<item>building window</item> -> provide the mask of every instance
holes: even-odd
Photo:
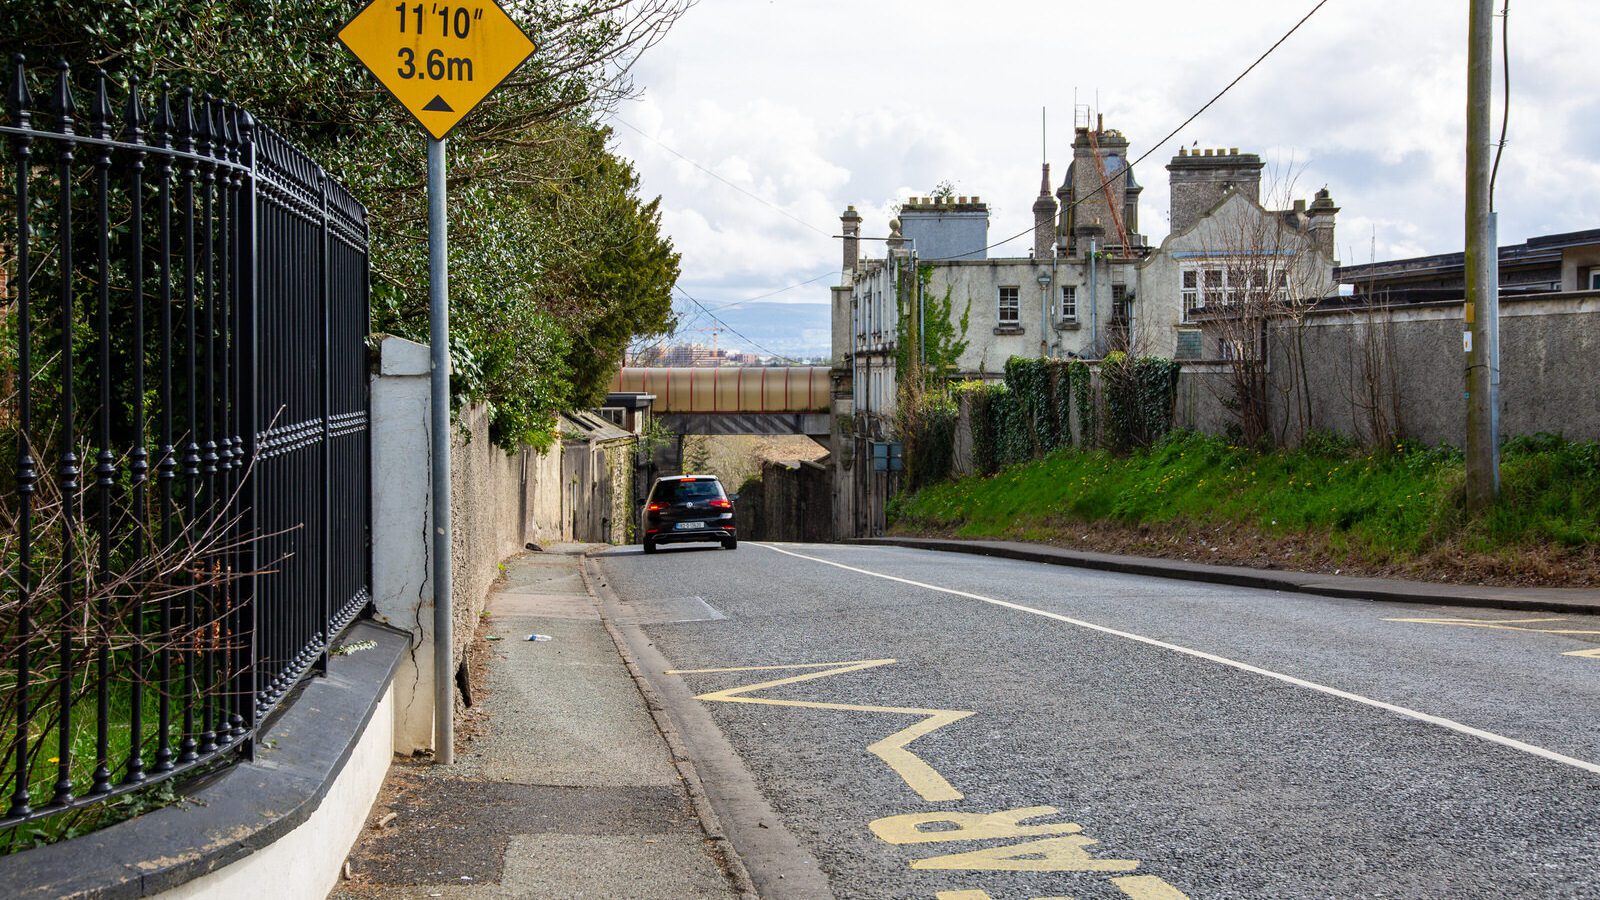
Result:
[[[999,287],[997,323],[1002,327],[1014,327],[1020,325],[1020,289],[1016,287]]]
[[[1060,316],[1064,320],[1075,320],[1077,316],[1076,286],[1063,286],[1062,290]]]
[[[1590,270],[1588,288],[1590,290],[1600,290],[1600,266]]]
[[[1199,271],[1194,269],[1187,269],[1181,273],[1181,296],[1183,317],[1183,321],[1190,321],[1194,313],[1202,307],[1199,291]]]
[[[1114,323],[1126,323],[1131,321],[1132,315],[1131,299],[1126,285],[1112,285],[1112,319]]]

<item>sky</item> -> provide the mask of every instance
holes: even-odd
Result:
[[[1224,87],[1316,5],[1315,0],[1137,0],[1094,4],[1073,0],[701,0],[633,70],[640,97],[621,105],[613,119],[618,151],[636,162],[644,197],[662,197],[663,225],[683,257],[678,303],[684,339],[709,344],[717,327],[719,347],[794,356],[827,354],[829,289],[840,280],[839,214],[850,204],[861,210],[864,235],[885,236],[893,205],[948,180],[960,195],[980,195],[992,208],[991,241],[1031,228],[1044,138],[1057,187],[1070,160],[1075,103],[1093,106],[1128,138],[1142,185],[1141,228],[1155,245],[1167,234],[1167,162],[1181,147],[1235,147],[1264,157],[1264,195],[1308,198],[1325,185],[1342,208],[1336,237],[1341,261],[1351,264],[1460,250],[1463,239],[1467,0],[1331,0],[1245,80],[1164,145],[1155,144]],[[1497,190],[1501,244],[1600,226],[1600,0],[1516,0],[1510,6],[1511,119]],[[1026,236],[990,256],[1026,256],[1031,241]],[[1497,42],[1495,132],[1501,110]],[[685,295],[716,311],[717,323]]]

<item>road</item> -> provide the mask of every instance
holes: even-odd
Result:
[[[652,673],[660,684],[676,679],[742,761],[778,821],[815,859],[835,896],[854,898],[1137,898],[1600,898],[1600,618],[1329,599],[897,548],[744,543],[738,551],[675,549],[646,558],[633,546],[598,557],[596,570],[674,674]],[[763,894],[803,896],[767,872]],[[745,826],[727,823],[737,846]]]

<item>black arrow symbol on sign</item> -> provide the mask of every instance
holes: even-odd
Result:
[[[443,112],[454,112],[453,108],[438,94],[435,98],[422,108],[426,111]]]

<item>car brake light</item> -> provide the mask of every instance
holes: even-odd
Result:
[[[680,483],[694,483],[697,479],[693,477],[684,477],[680,479]]]
[[[666,508],[665,504],[656,503],[652,503],[647,506],[647,511],[654,512],[662,510]]]
[[[708,502],[708,506],[718,509],[731,509],[732,505],[731,501],[724,499],[714,499]]]

